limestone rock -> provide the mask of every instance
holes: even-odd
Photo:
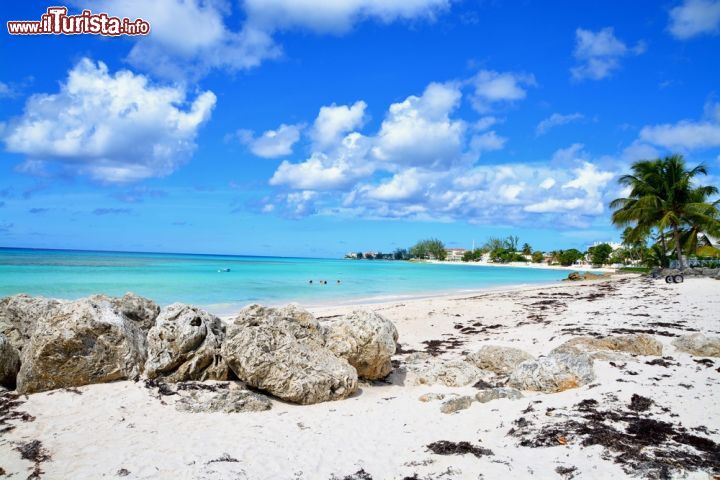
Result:
[[[233,413],[265,411],[271,409],[272,403],[268,397],[245,389],[233,383],[200,383],[189,382],[182,384],[178,384],[177,394],[178,398],[175,403],[175,408],[180,411],[194,413],[210,413],[214,412]]]
[[[483,390],[477,393],[475,397],[476,400],[481,403],[486,403],[490,401],[498,399],[507,398],[513,400],[518,399],[523,397],[522,393],[518,390],[514,388],[502,387],[497,387],[499,388],[494,388]]]
[[[15,389],[17,376],[20,366],[20,360],[18,351],[3,334],[0,334],[0,385],[11,390]]]
[[[474,399],[472,396],[458,396],[460,397],[453,398],[446,401],[441,405],[441,412],[447,414],[454,413],[460,410],[466,409],[470,407]]]
[[[141,373],[146,354],[145,334],[139,323],[127,317],[116,303],[101,297],[95,297],[62,304],[46,315],[42,322],[38,322],[30,341],[22,351],[21,364],[17,382],[18,392],[30,393],[60,388],[135,378]]]
[[[357,372],[347,361],[336,356],[324,346],[324,341],[318,321],[308,312],[294,306],[275,308],[252,305],[242,310],[228,327],[221,351],[229,366],[239,379],[251,386],[266,391],[280,398],[294,403],[309,404],[346,398],[357,390]]]
[[[578,272],[570,272],[565,280],[570,281],[598,280],[601,279],[609,278],[610,274],[606,273]]]
[[[429,385],[440,384],[452,387],[458,387],[476,383],[487,374],[471,363],[462,359],[445,360],[434,358],[431,359],[407,364],[408,380],[416,385]]]
[[[20,294],[0,299],[0,334],[4,334],[9,342],[20,352],[29,341],[37,323],[49,313],[53,311],[62,304],[60,301],[41,297],[34,297],[24,294]]]
[[[608,336],[599,338],[591,337],[576,337],[569,340],[553,350],[554,353],[586,353],[599,359],[605,359],[600,355],[595,355],[596,353],[605,351],[626,353],[635,355],[658,356],[662,356],[663,344],[651,336],[646,334],[630,334],[626,335]]]
[[[229,370],[221,355],[220,350],[225,331],[225,327],[220,319],[196,307],[177,303],[169,306],[162,311],[147,336],[147,360],[145,364],[145,374],[152,379],[161,377],[170,382],[193,380],[227,380]]]
[[[478,368],[496,373],[505,375],[509,374],[521,363],[525,361],[535,359],[531,355],[517,348],[491,345],[487,345],[482,347],[477,351],[468,355],[467,360]]]
[[[508,385],[516,389],[553,393],[579,387],[594,380],[593,362],[591,357],[585,354],[559,353],[554,353],[547,356],[524,362],[510,375]]]
[[[325,346],[338,357],[346,359],[357,371],[358,376],[370,380],[385,378],[392,370],[391,357],[395,352],[398,333],[393,323],[376,313],[364,311],[354,311],[349,314],[336,318],[321,322],[321,328],[325,342]]]
[[[130,292],[121,297],[109,297],[100,295],[92,298],[104,299],[109,301],[119,308],[122,314],[131,320],[137,323],[143,331],[147,332],[154,326],[161,309],[154,301],[137,295]]]
[[[708,337],[701,333],[694,333],[692,334],[684,335],[673,341],[672,343],[678,350],[694,356],[711,357],[720,357],[720,337]]]

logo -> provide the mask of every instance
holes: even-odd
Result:
[[[89,34],[107,36],[118,36],[127,35],[132,36],[150,34],[150,23],[140,18],[134,20],[110,16],[105,13],[93,13],[89,10],[83,10],[79,15],[68,15],[68,7],[54,6],[48,8],[39,21],[7,21],[8,33],[12,35],[70,35]]]

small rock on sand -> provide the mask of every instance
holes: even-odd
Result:
[[[522,393],[518,390],[514,388],[504,387],[500,387],[479,391],[475,396],[476,400],[481,403],[486,403],[490,401],[503,398],[507,398],[513,400],[518,399],[523,397]]]
[[[491,345],[487,345],[482,347],[477,351],[467,355],[466,359],[478,368],[496,373],[505,375],[509,374],[520,364],[525,361],[534,359],[534,357],[522,350],[516,348]]]
[[[602,355],[594,355],[597,353],[608,352],[618,352],[636,355],[655,356],[662,356],[663,348],[663,344],[651,336],[646,334],[631,334],[627,335],[622,335],[608,336],[599,338],[591,337],[576,337],[571,339],[554,349],[552,353],[587,353],[599,359],[604,359]]]
[[[473,384],[485,376],[487,374],[469,362],[462,359],[444,360],[433,358],[428,360],[415,363],[407,364],[408,377],[415,385],[429,385],[440,384],[451,387],[458,387]]]
[[[441,408],[441,412],[447,414],[454,413],[460,410],[466,409],[470,407],[474,399],[472,396],[459,396],[461,397],[454,398],[447,400],[442,404]]]
[[[176,393],[179,397],[175,404],[175,408],[180,411],[195,413],[209,413],[213,412],[234,413],[263,411],[270,410],[272,406],[271,400],[267,397],[258,393],[247,390],[233,384],[200,384],[186,383],[184,389],[178,389]]]
[[[720,357],[720,337],[708,337],[701,333],[694,333],[692,334],[682,336],[672,342],[672,343],[678,350],[695,356],[712,357]]]
[[[527,390],[548,393],[554,393],[578,387],[592,382],[595,378],[592,358],[585,354],[553,353],[545,357],[530,361],[522,362],[509,378],[508,385],[519,390]]]

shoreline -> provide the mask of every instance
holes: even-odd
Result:
[[[471,266],[494,267],[506,267],[532,269],[572,271],[589,272],[616,273],[617,269],[612,267],[593,267],[590,265],[575,265],[569,266],[555,265],[551,265],[544,263],[520,262],[498,263],[484,262],[443,261],[433,260],[426,260],[425,263],[444,265],[464,265]]]

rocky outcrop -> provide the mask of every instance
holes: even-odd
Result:
[[[268,392],[280,398],[294,403],[309,404],[346,398],[357,390],[357,371],[344,359],[339,358],[324,346],[324,341],[318,321],[308,312],[294,306],[275,308],[252,305],[242,310],[228,327],[221,351],[229,366],[239,379],[251,386]]]
[[[466,409],[470,407],[474,399],[473,397],[469,396],[460,396],[445,401],[441,406],[441,412],[447,414],[454,413],[460,410]]]
[[[11,390],[15,388],[17,375],[20,367],[20,360],[18,351],[3,334],[0,334],[0,385]]]
[[[180,411],[194,413],[209,413],[216,412],[231,413],[254,412],[270,410],[272,406],[271,400],[267,397],[258,393],[250,391],[234,383],[226,383],[212,384],[188,382],[183,384],[179,384],[176,393],[178,397],[175,403],[175,408]]]
[[[526,361],[519,365],[509,378],[508,385],[519,390],[527,390],[548,393],[554,393],[582,386],[594,380],[593,362],[591,357],[585,354],[559,353],[554,353],[545,357],[541,357],[536,360]]]
[[[321,322],[321,329],[326,347],[337,356],[346,359],[356,370],[359,377],[371,380],[385,378],[392,370],[391,357],[395,353],[398,336],[397,330],[392,322],[374,312],[354,311],[349,314]]]
[[[439,384],[451,387],[458,387],[473,384],[488,375],[488,374],[469,362],[463,359],[444,360],[429,356],[414,358],[411,362],[406,364],[407,374],[407,378],[411,384],[420,385],[430,385]]]
[[[221,319],[193,306],[176,303],[164,309],[147,335],[147,360],[145,364],[145,374],[152,379],[161,377],[170,382],[194,380],[226,380],[228,376],[228,367],[220,352],[225,329]]]
[[[519,364],[525,361],[535,359],[531,355],[517,348],[489,345],[481,347],[478,351],[467,355],[466,359],[471,363],[480,369],[485,370],[504,375],[510,374]]]
[[[20,370],[17,381],[17,390],[22,393],[30,393],[53,389],[136,378],[141,373],[146,354],[146,341],[142,323],[128,317],[118,303],[104,297],[94,297],[62,304],[51,310],[35,327],[31,339],[22,350]]]
[[[701,333],[694,333],[679,337],[672,342],[676,349],[694,356],[711,357],[720,357],[720,337],[708,337]]]
[[[57,300],[40,297],[34,297],[24,294],[20,294],[0,299],[0,334],[4,334],[7,339],[18,351],[22,351],[24,347],[29,341],[35,327],[40,320],[59,307],[63,303]]]
[[[634,355],[661,356],[663,351],[663,344],[651,336],[646,334],[630,334],[626,335],[609,336],[597,338],[593,337],[576,337],[569,340],[553,350],[554,353],[586,353],[603,360],[602,355],[594,355],[597,353],[608,352],[620,352]]]
[[[518,399],[523,397],[522,393],[518,390],[514,388],[502,387],[492,388],[480,391],[475,396],[476,400],[481,403],[486,403],[498,399],[507,398],[513,400]]]

